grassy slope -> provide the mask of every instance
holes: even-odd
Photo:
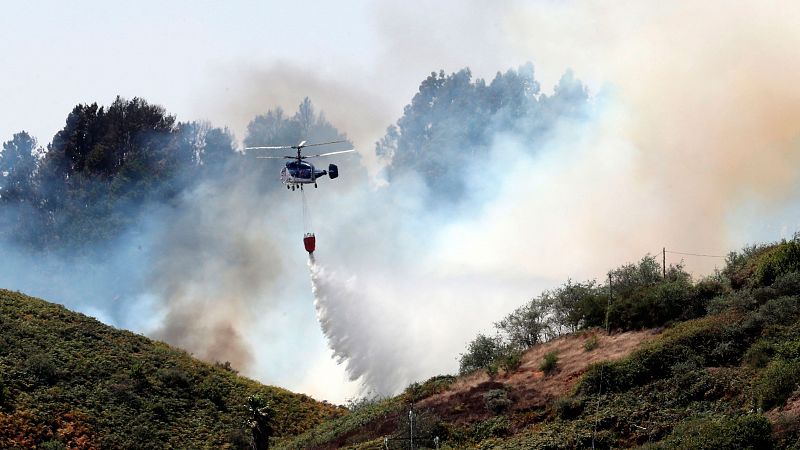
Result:
[[[800,448],[800,243],[792,242],[757,248],[730,264],[726,274],[730,281],[724,293],[707,304],[709,316],[675,324],[620,360],[596,363],[567,376],[570,381],[560,398],[552,398],[543,406],[525,401],[518,387],[506,382],[518,374],[501,374],[490,382],[485,374],[436,378],[419,386],[412,386],[400,395],[360,409],[324,423],[296,437],[282,441],[279,449],[382,448],[382,436],[403,437],[408,423],[403,419],[412,400],[419,414],[418,436],[435,434],[444,440],[439,448],[513,449],[526,448],[603,448],[635,447],[664,448]],[[426,410],[422,409],[438,397],[447,398],[450,392],[478,377],[490,389],[512,401],[504,410],[491,411],[488,401],[456,401]],[[528,376],[530,392],[539,389],[537,377]],[[390,441],[390,448],[407,448],[407,441]],[[432,443],[418,439],[419,448],[433,448]],[[464,395],[450,395],[463,400]]]
[[[48,302],[0,289],[0,448],[31,448],[35,445],[57,448],[248,448],[249,436],[246,424],[245,398],[259,392],[272,402],[276,415],[276,432],[279,437],[298,434],[325,420],[343,414],[340,409],[279,388],[265,386],[240,376],[224,367],[199,361],[183,351],[129,332],[115,329],[93,319]]]

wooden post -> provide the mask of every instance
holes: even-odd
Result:
[[[664,246],[662,249],[662,266],[663,278],[666,279],[666,251]]]
[[[613,296],[612,280],[611,271],[608,275],[609,293],[609,298],[607,304],[605,323],[607,334],[610,335],[609,320],[610,307]]]

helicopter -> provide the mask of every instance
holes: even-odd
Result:
[[[301,155],[302,148],[348,142],[344,140],[319,143],[307,144],[307,141],[301,141],[299,144],[291,146],[270,146],[246,147],[245,150],[277,149],[295,149],[297,152],[296,156],[292,155],[278,156],[258,156],[257,159],[291,159],[280,172],[280,178],[287,188],[293,191],[297,189],[302,190],[304,184],[312,184],[317,188],[317,179],[326,175],[333,179],[338,178],[338,167],[334,164],[329,164],[328,170],[318,170],[310,163],[303,160],[307,159],[333,155],[354,152],[354,149],[330,152],[313,155]]]

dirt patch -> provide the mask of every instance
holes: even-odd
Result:
[[[797,430],[800,425],[800,395],[795,395],[787,401],[786,405],[782,407],[773,409],[765,413],[767,417],[773,425],[773,433],[779,436]]]
[[[512,411],[520,411],[543,407],[553,400],[569,393],[575,383],[592,363],[608,360],[616,360],[628,355],[644,341],[651,339],[658,334],[652,330],[627,332],[610,335],[601,330],[591,330],[570,335],[533,347],[524,353],[520,367],[509,373],[500,373],[492,379],[482,369],[460,378],[445,391],[425,399],[417,404],[418,408],[429,408],[441,417],[453,422],[471,422],[485,418],[489,415],[484,405],[484,393],[494,389],[505,389],[513,402]],[[545,355],[550,352],[554,352],[559,356],[555,371],[546,375],[539,369]],[[584,345],[592,337],[597,338],[598,346],[590,351],[586,351]]]

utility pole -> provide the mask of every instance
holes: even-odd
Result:
[[[666,251],[664,246],[662,249],[662,267],[663,279],[666,279]]]
[[[410,447],[409,445],[410,450],[413,450],[413,409],[409,408],[410,432]]]
[[[609,271],[608,275],[609,295],[606,312],[605,323],[607,334],[610,335],[609,321],[610,307],[613,296],[612,279],[612,275]]]

